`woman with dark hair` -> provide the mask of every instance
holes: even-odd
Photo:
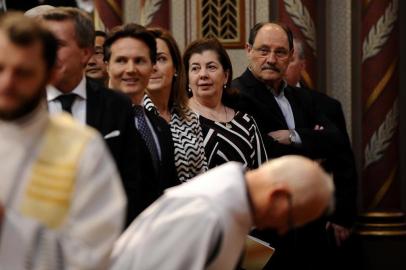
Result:
[[[170,125],[174,147],[174,158],[179,180],[184,182],[207,170],[207,164],[205,158],[202,132],[197,115],[189,109],[187,102],[188,98],[186,92],[186,81],[185,74],[180,52],[176,42],[169,32],[159,28],[150,28],[149,30],[155,38],[157,43],[157,54],[156,63],[153,68],[144,99],[144,107],[148,110],[152,111],[166,120]]]
[[[232,98],[234,90],[230,88],[232,77],[232,67],[230,59],[225,49],[217,39],[200,39],[191,43],[185,51],[183,58],[185,69],[188,75],[187,81],[188,89],[192,96],[189,100],[189,107],[199,115],[199,118],[203,131],[205,151],[209,169],[229,161],[238,161],[244,164],[245,167],[251,169],[256,168],[262,163],[267,160],[267,156],[260,133],[254,119],[249,115],[240,111],[236,111],[226,106],[228,101]]]

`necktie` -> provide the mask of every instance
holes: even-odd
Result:
[[[155,170],[159,169],[158,168],[159,160],[157,147],[156,147],[152,133],[146,121],[145,116],[144,110],[142,106],[137,105],[133,107],[134,109],[134,113],[137,120],[137,129],[141,135],[147,147],[150,152]]]
[[[71,108],[72,110],[72,105],[77,95],[72,93],[68,94],[64,94],[57,97],[57,98],[60,102],[63,110],[71,114],[72,114]]]

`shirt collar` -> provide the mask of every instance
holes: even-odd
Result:
[[[74,93],[80,97],[84,100],[88,99],[87,98],[86,87],[86,78],[87,77],[83,76],[81,81],[80,82],[71,92],[72,93]],[[52,85],[48,85],[47,88],[47,102],[52,101],[54,100],[61,95],[65,94]]]
[[[284,92],[287,86],[287,82],[284,80],[282,80],[280,85],[279,88],[280,92],[279,90],[279,95],[275,92],[274,88],[273,88],[270,86],[266,85],[266,88],[271,91],[272,94],[276,97],[282,97],[284,96]]]

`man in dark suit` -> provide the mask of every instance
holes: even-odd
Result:
[[[150,176],[148,180],[145,184],[151,187],[155,187],[155,195],[144,200],[143,207],[137,209],[142,210],[160,195],[164,189],[179,184],[174,163],[174,151],[172,138],[169,126],[166,121],[152,112],[143,109],[143,99],[156,58],[156,42],[154,37],[142,26],[135,24],[127,24],[114,29],[112,31],[107,38],[104,45],[105,59],[109,76],[108,86],[129,96],[133,104],[135,125],[140,134],[146,146],[147,150],[139,154],[143,159],[143,166],[149,167]],[[143,188],[139,189],[134,188],[131,192],[138,195],[133,197],[143,196]]]
[[[300,154],[316,159],[323,160],[334,154],[335,150],[343,144],[343,140],[337,128],[323,115],[319,113],[312,97],[309,93],[288,85],[284,79],[284,75],[293,55],[293,35],[289,28],[279,23],[258,23],[251,30],[247,47],[247,54],[249,61],[249,66],[244,73],[233,81],[232,86],[240,90],[238,101],[234,104],[236,108],[249,113],[254,117],[262,134],[268,153],[269,157],[277,157],[290,154]],[[259,233],[259,236],[268,241],[276,247],[276,251],[268,265],[273,269],[289,269],[299,266],[303,269],[321,269],[325,266],[323,261],[323,246],[327,238],[324,219],[320,219],[315,222],[302,228],[293,231],[282,237],[276,236],[268,231]]]
[[[317,112],[313,99],[309,94],[303,91],[294,91],[294,88],[287,85],[283,77],[293,55],[293,37],[291,31],[285,26],[273,23],[258,23],[251,31],[249,41],[247,45],[247,53],[250,64],[246,71],[239,77],[233,80],[232,86],[240,90],[239,99],[234,106],[249,113],[255,118],[266,144],[269,156],[274,157],[295,153],[306,155],[313,158],[324,158],[326,152],[332,151],[334,147],[342,143],[337,130],[331,122]]]
[[[327,228],[332,231],[332,238],[329,246],[333,252],[331,252],[331,261],[336,265],[331,269],[341,269],[349,265],[349,248],[347,239],[350,235],[350,230],[354,223],[357,208],[356,204],[357,184],[357,179],[356,166],[349,136],[347,131],[345,119],[341,104],[339,101],[327,95],[308,88],[301,79],[301,75],[306,67],[306,62],[303,42],[294,37],[294,54],[285,74],[287,83],[292,86],[296,86],[310,93],[319,111],[325,115],[340,131],[345,141],[346,145],[337,150],[334,155],[325,160],[323,167],[333,174],[334,183],[336,188],[336,208],[334,214],[329,219]]]
[[[98,130],[104,138],[114,158],[124,184],[126,191],[128,186],[135,186],[144,179],[147,172],[141,164],[142,159],[138,155],[138,150],[144,146],[141,138],[134,126],[131,100],[125,95],[106,88],[98,82],[84,76],[84,69],[93,52],[94,32],[91,19],[83,12],[75,8],[55,8],[41,16],[45,24],[54,34],[57,38],[60,46],[58,50],[57,69],[53,82],[47,89],[48,108],[51,114],[66,110],[75,118],[84,124],[88,124]],[[127,225],[141,211],[128,208],[127,215]],[[150,196],[155,191],[144,190],[146,196]],[[127,192],[128,201],[135,199]]]

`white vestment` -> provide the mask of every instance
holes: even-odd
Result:
[[[95,132],[84,146],[74,175],[74,184],[68,206],[68,211],[61,224],[57,229],[51,229],[40,221],[22,214],[21,207],[21,202],[25,197],[26,191],[33,165],[36,161],[42,145],[45,131],[50,121],[46,107],[42,103],[34,112],[20,120],[11,122],[5,121],[0,121],[0,201],[6,212],[1,223],[0,246],[0,269],[104,269],[114,243],[122,229],[125,207],[125,198],[118,172],[102,138]],[[55,145],[55,149],[61,146]]]
[[[116,270],[140,270],[144,269],[181,270],[198,270],[205,269],[230,270],[235,268],[242,253],[246,237],[252,225],[251,210],[242,165],[234,162],[230,162],[197,177],[192,181],[165,191],[164,195],[142,213],[131,225],[117,241],[112,254],[111,269]]]

